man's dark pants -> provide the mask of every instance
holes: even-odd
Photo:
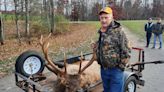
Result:
[[[124,80],[124,74],[122,70],[118,68],[109,68],[107,69],[101,68],[101,76],[103,84],[104,92],[123,92]]]
[[[152,34],[153,33],[148,33],[147,31],[146,36],[147,42],[146,46],[148,47],[149,45]]]

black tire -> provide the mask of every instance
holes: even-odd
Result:
[[[124,88],[124,92],[136,92],[136,84],[137,86],[136,82],[136,78],[133,76],[131,76],[126,80]],[[134,90],[132,87],[133,91],[130,91],[128,87],[128,85],[134,86]]]
[[[17,58],[15,66],[15,71],[27,77],[28,77],[31,75],[29,74],[24,71],[23,65],[26,59],[29,57],[33,56],[38,58],[41,62],[41,66],[38,72],[34,74],[42,73],[43,69],[44,71],[45,61],[42,55],[40,55],[37,51],[29,50],[24,52]]]

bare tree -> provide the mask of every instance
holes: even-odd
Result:
[[[98,20],[98,14],[102,7],[102,5],[98,3],[95,3],[92,9],[92,11],[90,15],[91,16],[90,19],[93,20]]]
[[[53,33],[54,29],[54,4],[53,0],[50,0],[50,18],[51,22],[50,20],[51,28],[51,33]]]
[[[79,15],[81,15],[80,18],[80,20],[84,21],[88,18],[86,18],[87,12],[87,8],[86,4],[87,6],[87,1],[85,0],[79,0],[79,4],[78,7],[79,11]]]
[[[0,41],[1,45],[4,45],[4,35],[3,24],[3,20],[1,15],[1,11],[0,14]]]
[[[130,14],[131,18],[132,19],[140,19],[141,17],[141,6],[140,6],[142,2],[141,0],[135,0],[135,1],[132,7],[131,12],[131,16]]]
[[[147,19],[153,16],[151,14],[152,9],[148,6],[150,5],[145,5],[145,6],[141,8],[141,13],[142,19]]]
[[[124,10],[126,14],[125,15],[126,19],[130,19],[131,16],[130,16],[132,5],[131,1],[129,0],[125,2],[124,5]]]
[[[64,0],[58,0],[57,5],[57,14],[62,15],[64,15]]]
[[[42,9],[43,7],[42,14],[43,16],[42,17],[44,21],[43,23],[44,23],[45,26],[46,24],[49,31],[50,33],[51,31],[50,18],[50,1],[48,0],[44,0],[42,1],[43,3]]]
[[[73,10],[72,8],[71,15],[71,19],[74,21],[78,21],[79,20],[79,16],[78,3],[76,2],[72,2]]]
[[[121,1],[120,6],[121,7],[123,7],[123,5],[125,1],[126,0],[121,0],[120,3]]]
[[[161,2],[164,0],[153,0],[153,4],[152,15],[155,17],[159,17],[164,18],[163,16],[164,12],[163,9],[164,3]]]
[[[30,36],[29,25],[29,0],[25,0],[25,4],[26,14],[26,26],[25,31],[27,39],[29,44],[31,44],[30,40]]]
[[[23,21],[24,13],[24,0],[21,0],[21,18]]]
[[[6,17],[7,9],[7,0],[4,0],[4,2],[5,14],[4,18],[6,21]]]
[[[15,8],[15,19],[16,27],[16,31],[18,39],[19,44],[21,45],[21,40],[19,28],[18,21],[18,14],[17,10],[18,4],[17,0],[14,0]]]

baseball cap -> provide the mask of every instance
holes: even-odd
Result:
[[[101,9],[99,13],[100,16],[102,13],[112,14],[113,13],[111,8],[109,7],[105,7]]]

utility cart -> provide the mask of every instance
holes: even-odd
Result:
[[[52,72],[46,73],[42,72],[46,70],[45,68],[44,70],[45,65],[45,61],[42,55],[41,56],[39,52],[29,50],[21,54],[18,58],[15,65],[15,75],[16,85],[20,88],[26,92],[53,92],[52,85],[51,86],[52,81],[51,80],[45,84],[44,85],[44,81],[47,81],[49,76],[53,75],[50,73]],[[157,64],[164,63],[163,61],[144,62],[144,50],[141,48],[136,48],[134,47],[131,49],[136,50],[137,50],[138,54],[138,61],[128,66],[127,67],[124,72],[125,81],[124,92],[136,92],[137,85],[145,86],[144,85],[145,81],[142,78],[142,72],[144,69],[144,65],[147,64],[152,64],[150,63]],[[91,92],[98,87],[102,86],[102,81],[100,80],[92,84],[87,86],[86,88],[82,88],[76,91],[79,92]],[[80,56],[76,56],[74,57],[73,57],[66,59],[67,63],[71,64],[76,63],[76,62],[81,60]],[[60,60],[53,63],[59,67],[59,68],[63,68],[64,64],[64,60]],[[92,53],[91,53],[83,55],[83,56],[85,60],[90,59],[92,55]]]

